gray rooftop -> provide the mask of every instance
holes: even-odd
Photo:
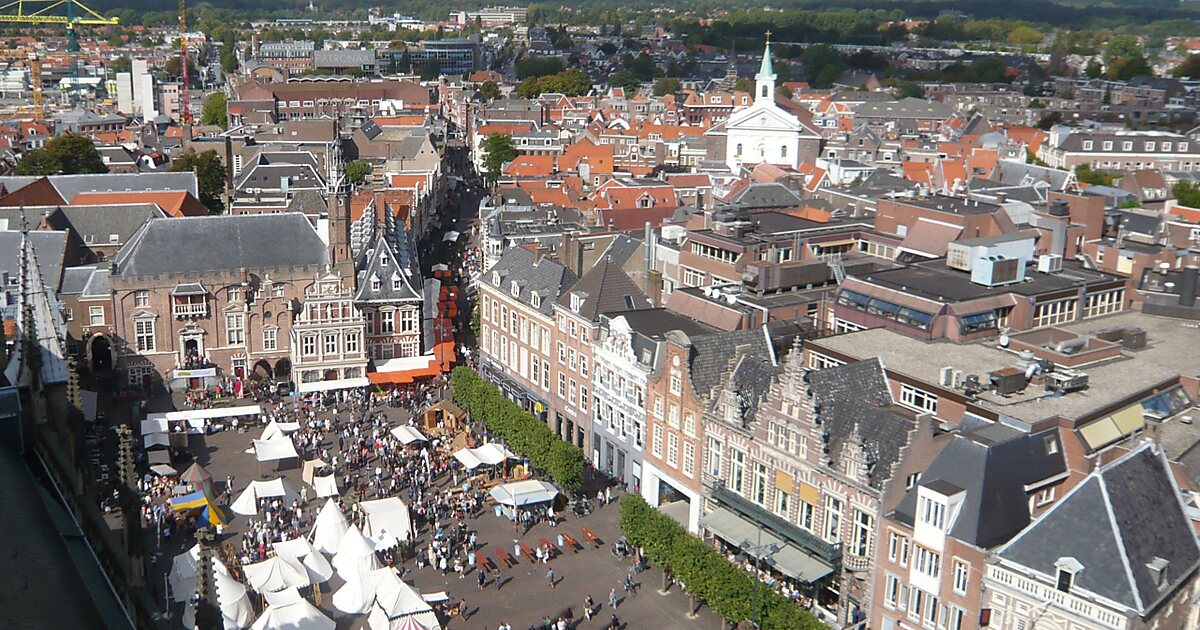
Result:
[[[973,403],[985,409],[1029,423],[1056,417],[1071,419],[1085,418],[1123,400],[1151,390],[1169,378],[1182,374],[1195,376],[1200,370],[1193,353],[1179,352],[1179,348],[1195,347],[1200,338],[1200,331],[1174,319],[1154,317],[1133,311],[1057,327],[1080,335],[1117,327],[1139,327],[1147,332],[1148,344],[1144,350],[1123,353],[1119,358],[1083,367],[1090,379],[1088,389],[1050,398],[1036,388],[1028,388],[1026,394],[1001,397],[991,392],[982,392]],[[880,356],[888,370],[932,384],[938,384],[940,370],[948,365],[986,381],[989,372],[1014,365],[1017,354],[999,348],[994,341],[960,344],[948,342],[926,342],[881,327],[825,338],[810,342],[819,353],[821,347],[859,359]]]
[[[191,172],[148,172],[144,173],[116,173],[65,175],[50,175],[49,180],[65,201],[70,202],[79,194],[87,192],[100,192],[189,191],[194,197],[199,198],[198,185],[195,174]],[[27,177],[0,177],[0,183],[11,193],[39,179]]]
[[[1054,583],[1059,559],[1072,557],[1084,567],[1074,577],[1072,589],[1088,592],[1124,606],[1140,614],[1146,614],[1190,578],[1200,557],[1200,548],[1189,518],[1185,513],[1167,461],[1154,445],[1148,442],[1120,459],[1095,471],[1050,510],[997,553],[1003,563],[1031,570],[1045,582]],[[1160,589],[1149,565],[1157,559],[1166,560],[1164,586]]]
[[[248,269],[261,269],[328,264],[328,253],[325,245],[305,216],[297,213],[254,215],[225,215],[149,220],[118,253],[114,260],[119,276],[164,274],[195,274],[203,272]]]
[[[505,251],[495,265],[485,273],[482,279],[497,291],[512,296],[512,282],[517,284],[517,299],[546,315],[550,315],[558,298],[576,283],[577,279],[571,271],[559,263],[544,258],[522,247],[512,247]],[[533,294],[538,294],[539,302],[537,306],[533,306]]]

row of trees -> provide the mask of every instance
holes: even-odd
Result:
[[[634,544],[644,548],[649,559],[680,580],[692,596],[705,602],[711,609],[732,622],[755,619],[764,630],[816,630],[825,628],[824,624],[793,602],[764,586],[756,578],[728,560],[714,548],[691,534],[673,519],[652,507],[639,495],[629,494],[622,498],[620,505],[620,523],[623,533]]]
[[[67,174],[84,174],[107,173],[108,169],[91,139],[83,136],[69,135],[64,134],[47,141],[43,148],[30,150],[24,154],[15,167],[14,174],[20,176],[37,176]]]
[[[468,367],[460,366],[453,370],[450,383],[455,401],[475,418],[482,421],[489,433],[505,441],[514,451],[527,457],[533,466],[543,471],[563,490],[573,490],[582,486],[583,450],[562,440],[544,423],[507,398],[494,386]]]
[[[521,98],[533,98],[543,93],[560,93],[569,96],[587,95],[592,86],[591,78],[584,72],[576,68],[572,68],[550,75],[526,78],[516,88],[516,94]]]

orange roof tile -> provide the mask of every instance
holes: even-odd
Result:
[[[209,213],[207,207],[186,191],[138,191],[136,192],[90,192],[77,194],[69,205],[113,205],[143,203],[155,203],[168,215],[173,217],[190,216],[203,216]]]
[[[556,169],[554,155],[519,155],[503,169],[506,175],[514,177],[544,177],[553,174]]]
[[[930,185],[933,167],[933,163],[913,162],[904,162],[902,165],[902,172],[904,178],[917,183],[926,185]]]

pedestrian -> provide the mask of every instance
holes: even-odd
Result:
[[[461,619],[466,620],[468,616],[467,611],[467,604],[465,599],[461,599],[459,603],[458,609],[459,615]]]
[[[492,573],[494,582],[497,590],[500,590],[502,583],[501,574],[499,568],[497,568]]]
[[[621,627],[621,623],[619,619],[615,613],[612,615],[611,620],[608,627],[612,630],[619,630]]]
[[[610,503],[611,501],[611,487],[606,487],[604,492],[605,496],[605,503],[606,505]]]
[[[585,597],[584,608],[584,613],[585,619],[590,620],[592,617],[594,606],[594,601],[590,594]]]
[[[482,568],[480,568],[477,573],[478,588],[480,591],[484,590],[486,579],[486,575]]]
[[[556,588],[555,572],[552,567],[548,569],[546,575],[546,579],[548,583],[552,589]]]
[[[614,610],[618,608],[618,601],[615,589],[615,587],[610,590],[609,600],[610,608]]]

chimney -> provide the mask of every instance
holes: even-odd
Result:
[[[387,225],[387,204],[382,190],[375,190],[374,193],[373,209],[374,207],[374,220],[377,225]]]
[[[1179,302],[1181,306],[1188,307],[1193,307],[1196,301],[1197,293],[1198,276],[1200,276],[1200,268],[1194,265],[1190,265],[1184,268],[1181,281]]]

